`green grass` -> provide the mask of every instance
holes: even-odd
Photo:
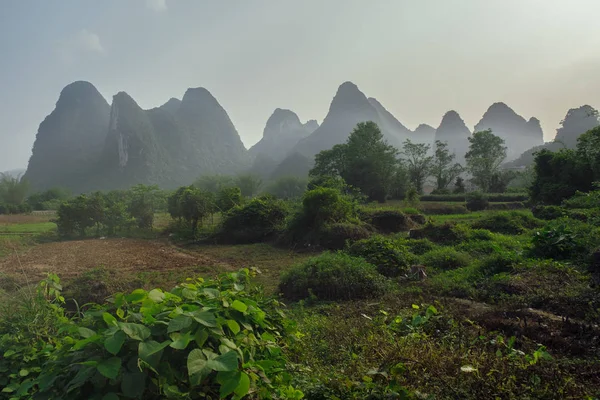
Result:
[[[0,225],[0,233],[45,233],[50,232],[56,229],[56,224],[52,222],[43,222],[39,223],[22,223],[14,224]]]

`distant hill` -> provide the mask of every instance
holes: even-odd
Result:
[[[442,120],[435,133],[435,140],[448,143],[448,149],[456,155],[457,162],[463,163],[465,154],[466,154],[469,148],[469,143],[468,139],[471,135],[471,132],[466,125],[463,120],[457,112],[453,110],[446,113],[442,118]]]

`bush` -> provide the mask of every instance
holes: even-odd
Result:
[[[566,214],[565,209],[559,206],[546,206],[538,205],[532,208],[533,217],[544,220],[552,220],[557,219],[562,217]]]
[[[318,245],[328,249],[343,249],[347,244],[370,237],[372,234],[368,227],[362,224],[348,223],[335,223],[331,224],[328,224],[317,232],[313,237],[314,239],[308,241],[308,243]]]
[[[281,278],[279,289],[285,298],[292,300],[298,300],[307,298],[313,295],[322,300],[347,300],[368,298],[380,295],[385,292],[387,285],[386,279],[378,273],[376,267],[362,258],[353,257],[341,252],[327,252],[310,259],[304,263],[293,268],[284,274]]]
[[[304,217],[304,221],[312,227],[317,227],[322,226],[328,223],[336,223],[345,222],[356,216],[354,205],[350,200],[342,195],[338,189],[319,187],[305,193],[302,201]]]
[[[405,239],[397,241],[399,244],[407,247],[412,254],[418,255],[422,255],[434,249],[436,246],[434,243],[427,239]]]
[[[436,225],[432,223],[426,224],[423,228],[410,230],[410,239],[428,239],[433,242],[439,244],[455,244],[467,240],[470,230],[464,226],[446,222],[441,225]]]
[[[489,201],[487,196],[480,192],[471,192],[466,195],[466,208],[470,211],[481,211],[487,209],[489,205]]]
[[[481,261],[480,270],[484,275],[494,275],[499,273],[508,272],[512,272],[513,267],[523,260],[519,253],[514,252],[504,251],[500,251],[492,254],[488,256]]]
[[[379,231],[383,233],[395,233],[410,230],[413,225],[412,220],[403,213],[399,211],[391,210],[363,210],[360,214],[363,221],[371,225]]]
[[[486,229],[493,232],[513,235],[517,235],[521,234],[527,230],[541,226],[540,221],[525,213],[514,211],[508,212],[500,212],[486,216],[472,223],[472,227],[476,229]]]
[[[529,195],[526,193],[520,192],[522,193],[491,193],[485,194],[489,202],[525,202],[529,200]],[[426,202],[430,201],[433,202],[459,202],[466,201],[466,197],[468,197],[470,193],[465,194],[461,193],[457,194],[435,194],[433,193],[429,195],[424,195],[420,197],[421,201]],[[470,192],[473,193],[481,193],[479,192]]]
[[[284,203],[269,196],[262,196],[250,200],[246,205],[235,207],[226,214],[221,224],[219,237],[223,240],[235,243],[250,243],[266,241],[273,238],[277,233],[281,231],[288,213]]]
[[[576,259],[585,260],[590,256],[590,250],[596,248],[600,243],[600,233],[598,229],[584,223],[566,218],[550,221],[541,229],[536,231],[532,237],[532,246],[531,251],[534,256],[541,258],[550,258],[558,260]]]
[[[456,250],[470,254],[473,258],[478,258],[499,252],[503,251],[502,247],[494,241],[484,240],[486,241],[474,240],[461,243],[455,246]]]
[[[447,270],[460,268],[468,266],[471,261],[470,256],[466,253],[460,252],[452,248],[446,247],[435,249],[426,253],[422,256],[421,261],[425,266],[441,270]]]
[[[376,266],[378,271],[383,275],[389,277],[394,277],[406,274],[415,260],[414,256],[409,253],[408,248],[403,246],[396,242],[380,235],[376,235],[369,238],[358,241],[351,245],[348,250],[349,254],[356,257],[362,257],[370,263]]]

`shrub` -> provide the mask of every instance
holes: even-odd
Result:
[[[403,239],[398,241],[399,244],[407,247],[412,254],[418,255],[422,255],[434,249],[436,246],[434,243],[427,239]]]
[[[317,232],[308,243],[318,245],[328,249],[342,249],[349,243],[368,238],[372,233],[365,224],[345,223],[335,223],[331,224],[328,224]]]
[[[306,192],[302,201],[304,216],[304,222],[313,227],[317,227],[322,226],[327,223],[333,223],[346,222],[351,218],[356,216],[353,203],[342,195],[339,190],[331,188],[317,187],[317,188]]]
[[[470,211],[463,205],[455,204],[433,203],[421,203],[420,210],[423,214],[428,215],[451,215],[466,214]]]
[[[483,274],[488,275],[492,275],[505,272],[511,272],[514,266],[518,264],[523,259],[517,252],[501,251],[491,254],[482,260],[480,266],[480,270]]]
[[[312,294],[322,300],[347,300],[368,298],[383,294],[387,286],[387,280],[378,273],[376,267],[362,258],[353,257],[341,252],[327,252],[310,259],[304,263],[293,268],[284,274],[281,278],[279,289],[285,298],[292,300],[298,300],[308,298]]]
[[[371,225],[379,231],[383,233],[395,233],[409,230],[413,225],[412,221],[402,212],[393,210],[378,210],[374,211],[368,210],[363,210],[361,213],[361,219],[365,222]]]
[[[480,258],[494,253],[503,251],[502,247],[495,241],[491,240],[492,241],[487,240],[483,241],[478,240],[474,240],[461,243],[455,246],[456,250],[467,253],[476,258]]]
[[[409,235],[411,239],[428,239],[433,242],[439,244],[454,244],[459,243],[468,239],[469,231],[467,227],[447,222],[441,225],[437,225],[430,223],[419,229],[415,229],[411,230]]]
[[[592,228],[587,224],[566,218],[549,221],[542,229],[538,230],[533,234],[531,251],[534,256],[542,258],[550,258],[559,260],[568,259],[586,259],[590,254],[590,249],[596,248],[600,243],[600,233],[597,228]]]
[[[452,248],[444,247],[427,252],[423,255],[421,261],[425,266],[441,270],[447,270],[465,267],[472,261],[468,254],[458,251]]]
[[[487,196],[480,192],[471,192],[466,195],[466,208],[470,211],[481,211],[487,209],[489,205],[489,201]]]
[[[227,187],[221,189],[217,194],[215,204],[219,211],[223,212],[227,212],[233,208],[233,207],[241,205],[243,201],[242,193],[239,187]]]
[[[500,212],[489,215],[476,221],[471,224],[474,229],[486,229],[490,231],[500,233],[512,235],[517,235],[521,234],[528,229],[532,229],[541,226],[540,221],[525,213],[514,211],[508,212]]]
[[[246,205],[235,207],[226,214],[222,222],[219,235],[222,240],[230,241],[236,243],[249,243],[266,241],[272,238],[282,229],[288,213],[284,203],[269,196],[262,196],[250,200]]]
[[[566,210],[559,206],[546,206],[538,205],[532,208],[532,213],[534,217],[539,219],[546,220],[552,220],[560,218],[564,216]]]
[[[85,317],[69,321],[63,318],[60,308],[54,304],[55,322],[60,325],[56,336],[31,343],[20,334],[4,334],[0,340],[1,363],[3,370],[3,398],[86,399],[136,398],[141,399],[184,398],[241,398],[251,392],[259,398],[271,393],[277,398],[290,389],[290,377],[286,370],[286,360],[278,344],[289,323],[284,318],[277,301],[265,299],[260,293],[247,290],[249,270],[243,270],[209,280],[190,280],[167,293],[157,288],[149,292],[139,289],[127,294],[115,294],[113,301],[85,313]],[[43,287],[47,298],[61,300],[55,285]],[[191,397],[184,394],[182,389],[195,394]]]
[[[356,242],[349,247],[348,252],[351,256],[361,257],[377,267],[377,270],[383,275],[389,277],[394,277],[405,274],[413,263],[414,257],[409,252],[407,248],[390,239],[379,235],[375,235],[367,239],[364,239]]]
[[[472,229],[468,234],[468,240],[483,241],[489,241],[493,240],[493,235],[491,231],[484,229]]]

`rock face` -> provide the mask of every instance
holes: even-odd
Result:
[[[435,140],[448,143],[448,148],[451,152],[455,153],[457,162],[464,163],[464,158],[469,148],[469,144],[468,139],[471,135],[471,133],[460,116],[456,111],[451,110],[444,115],[440,124],[435,133]]]
[[[435,139],[436,133],[436,129],[426,124],[420,124],[415,130],[412,135],[412,141],[418,143],[429,144],[433,146]]]
[[[574,108],[569,110],[566,115],[557,131],[554,141],[546,143],[542,145],[531,148],[523,153],[515,160],[506,164],[507,167],[518,168],[522,168],[532,164],[534,161],[534,153],[544,149],[552,151],[558,151],[564,148],[568,148],[572,149],[576,148],[578,138],[584,133],[600,124],[600,120],[598,117],[598,111],[589,105],[585,105],[578,108]]]
[[[493,134],[500,137],[505,140],[507,151],[507,161],[513,160],[521,154],[522,150],[538,146],[543,144],[543,133],[538,119],[532,117],[528,122],[505,104],[500,102],[490,106],[479,122],[475,127],[475,131],[482,131],[487,129],[491,129]]]
[[[264,129],[262,139],[249,149],[250,156],[256,157],[260,154],[268,157],[277,163],[282,161],[288,154],[293,147],[302,139],[308,136],[318,128],[318,123],[314,120],[310,120],[306,124],[302,124],[298,116],[292,111],[278,108],[273,113],[268,120]]]
[[[219,172],[225,174],[238,172],[249,167],[249,157],[234,126],[226,112],[212,95],[204,88],[188,89],[181,101],[173,98],[161,106],[150,110],[144,110],[124,91],[114,96],[112,106],[107,103],[92,85],[86,82],[77,82],[66,87],[63,91],[55,109],[40,126],[27,174],[35,190],[58,186],[66,187],[76,193],[90,190],[124,188],[137,184],[157,184],[168,189],[190,183],[200,175]]]
[[[78,81],[67,86],[63,89],[52,113],[40,124],[25,177],[30,181],[32,187],[36,190],[41,190],[56,186],[60,186],[72,189],[76,189],[88,179],[92,171],[90,169],[100,156],[106,139],[109,124],[110,106],[98,91],[90,82]]]
[[[346,82],[341,85],[332,101],[327,115],[320,126],[309,136],[303,139],[292,150],[312,159],[319,152],[330,148],[337,144],[344,143],[352,131],[359,122],[373,121],[379,126],[389,143],[395,146],[400,146],[402,141],[409,136],[410,131],[399,122],[378,102],[374,99],[369,99],[359,89],[356,85],[350,82]]]

